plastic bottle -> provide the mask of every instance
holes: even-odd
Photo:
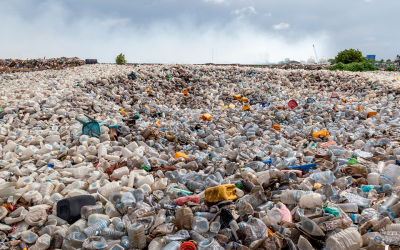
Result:
[[[312,178],[317,182],[324,185],[328,184],[332,184],[335,180],[336,179],[333,174],[330,170],[326,170],[328,171],[318,172],[316,172],[311,175]]]
[[[393,185],[397,179],[400,175],[400,167],[396,165],[392,164],[390,164],[384,168],[380,175],[379,180],[380,184],[386,184]]]
[[[84,234],[88,237],[90,237],[94,235],[99,235],[102,230],[110,225],[110,221],[106,220],[100,220],[88,227],[83,230]]]
[[[122,231],[123,231],[125,227],[123,223],[120,218],[116,217],[112,218],[112,223],[117,230]]]
[[[344,203],[342,204],[337,204],[335,205],[339,207],[339,208],[343,210],[343,212],[350,213],[357,213],[358,211],[358,205],[355,203]]]
[[[182,242],[177,241],[173,241],[169,243],[162,249],[165,250],[179,250],[181,243]]]
[[[130,244],[128,236],[123,236],[121,239],[120,245],[125,249],[129,248]]]
[[[360,207],[365,208],[369,207],[370,203],[369,199],[364,198],[358,195],[357,195],[350,193],[346,193],[345,196],[348,200],[350,203],[354,203],[358,205]]]
[[[326,248],[329,250],[344,250],[357,249],[361,247],[362,247],[363,243],[362,238],[359,232],[354,228],[348,228],[328,238],[326,242]]]

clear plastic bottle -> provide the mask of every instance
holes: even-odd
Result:
[[[357,229],[353,228],[349,228],[344,230],[329,237],[326,242],[326,246],[325,247],[329,250],[348,250],[361,248],[363,244],[363,241],[361,236]]]
[[[123,236],[121,239],[120,245],[125,249],[129,248],[130,246],[130,242],[128,236]]]
[[[99,221],[84,229],[83,231],[87,237],[90,237],[95,235],[99,235],[102,230],[110,225],[110,221],[106,220],[99,220]]]
[[[112,218],[112,223],[117,230],[122,231],[123,231],[125,227],[121,219],[117,217],[113,217],[115,218]]]
[[[178,241],[171,241],[171,242],[167,244],[164,248],[161,249],[163,250],[179,250],[180,246],[182,243]]]
[[[106,227],[105,229],[104,227],[100,233],[100,236],[107,240],[117,240],[121,239],[124,235],[126,235],[125,233],[114,228],[112,228]]]
[[[346,193],[345,196],[348,200],[350,203],[354,203],[363,208],[368,208],[370,205],[370,200],[362,197],[361,196],[350,193]]]
[[[393,185],[400,175],[400,167],[396,165],[392,164],[390,164],[384,168],[380,175],[379,180],[380,184],[386,184]]]
[[[261,220],[257,218],[250,216],[249,220],[246,222],[242,222],[238,223],[239,228],[246,226],[250,227],[251,230],[255,239],[261,238],[267,230],[267,228],[264,222]]]
[[[189,232],[186,230],[179,230],[179,231],[172,235],[168,235],[164,236],[162,240],[160,241],[166,244],[169,244],[170,242],[179,241],[185,241],[189,239],[190,237]]]
[[[358,211],[358,205],[355,203],[342,203],[340,204],[336,204],[336,206],[337,206],[343,210],[343,212],[350,213],[357,213]]]
[[[332,172],[329,170],[326,171],[316,172],[311,175],[311,179],[312,177],[316,182],[324,185],[328,184],[332,184],[335,180],[336,179]]]
[[[400,197],[398,195],[394,194],[392,194],[379,209],[379,213],[380,211],[381,213],[385,211],[391,206],[395,204],[400,201]]]

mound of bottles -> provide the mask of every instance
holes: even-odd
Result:
[[[399,74],[388,72],[359,73],[318,70],[287,70],[251,67],[203,65],[125,65],[97,64],[59,70],[48,70],[4,75],[1,81],[0,110],[0,249],[65,249],[109,249],[113,250],[134,249],[164,250],[197,249],[253,249],[276,250],[281,249],[330,250],[385,249],[389,246],[400,246],[400,149]]]
[[[21,71],[35,71],[53,69],[61,69],[65,68],[70,67],[80,66],[85,64],[85,60],[82,60],[76,57],[72,58],[60,57],[62,58],[38,59],[29,59],[25,60],[19,59],[0,59],[0,74],[5,73],[11,73]]]

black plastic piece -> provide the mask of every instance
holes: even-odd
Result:
[[[57,204],[57,216],[62,219],[66,220],[67,222],[71,224],[81,218],[81,209],[83,206],[90,205],[94,205],[96,204],[95,199],[93,196],[89,195],[80,195],[82,196],[77,196],[60,200]]]

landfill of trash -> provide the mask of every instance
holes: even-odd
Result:
[[[0,249],[67,250],[80,249],[219,250],[226,249],[303,250],[322,249],[333,250],[386,249],[400,245],[400,146],[399,73],[383,72],[362,73],[327,71],[288,70],[248,67],[201,65],[124,65],[97,64],[59,70],[48,70],[1,75],[0,118],[0,202]]]
[[[76,57],[72,58],[60,57],[62,58],[38,59],[29,59],[25,60],[17,59],[0,59],[0,74],[5,73],[13,73],[23,71],[23,72],[30,71],[34,71],[52,69],[61,69],[65,68],[70,67],[80,66],[85,64],[85,60],[82,60]]]

